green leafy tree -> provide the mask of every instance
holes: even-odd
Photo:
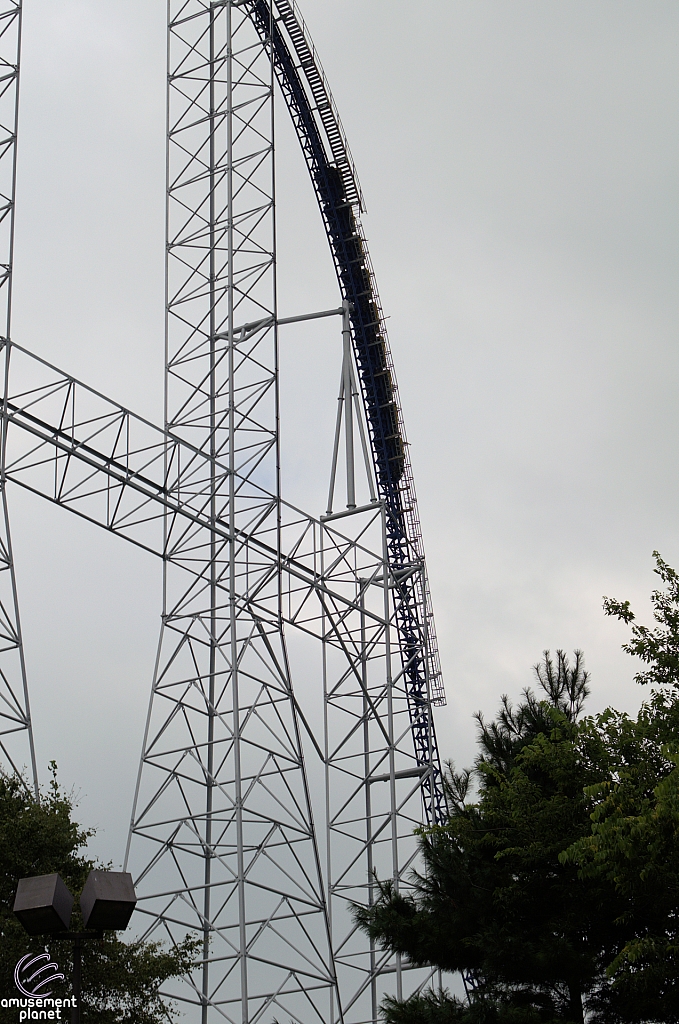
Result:
[[[578,866],[581,879],[612,884],[625,901],[623,920],[625,940],[609,966],[609,974],[620,997],[620,1020],[631,1021],[676,1022],[679,1018],[679,575],[655,552],[656,572],[665,586],[651,594],[655,627],[638,625],[628,603],[605,598],[604,611],[632,625],[632,637],[623,649],[641,660],[643,667],[635,676],[639,684],[656,686],[635,720],[609,709],[592,724],[608,757],[607,778],[587,791],[594,804],[591,833],[582,837],[562,855],[562,861]]]
[[[21,778],[0,773],[0,998],[17,995],[13,982],[14,965],[23,955],[48,950],[68,979],[71,973],[71,943],[65,940],[28,937],[12,911],[18,880],[22,877],[58,872],[77,900],[93,863],[85,854],[87,842],[93,833],[80,827],[72,818],[73,802],[57,784],[55,765],[49,790],[37,801]],[[104,932],[103,939],[86,942],[83,953],[82,1024],[158,1024],[173,1018],[157,992],[165,980],[192,970],[199,944],[190,938],[169,951],[156,942],[124,942],[113,932]],[[0,1008],[0,1022],[17,1022],[16,1009]],[[70,987],[54,985],[54,996],[70,997]],[[82,926],[75,907],[71,927]]]
[[[424,831],[420,840],[426,871],[413,877],[411,891],[397,893],[389,883],[381,884],[381,896],[373,907],[355,907],[357,922],[382,945],[407,957],[411,963],[470,973],[477,983],[469,1005],[432,994],[403,1002],[387,1001],[382,1010],[389,1024],[441,1024],[453,1020],[472,1024],[582,1024],[588,1009],[601,1021],[609,1019],[615,995],[605,971],[624,942],[620,922],[626,902],[608,878],[584,876],[577,864],[559,858],[564,850],[590,834],[595,799],[590,788],[605,782],[607,765],[601,736],[593,729],[583,730],[579,720],[589,683],[579,651],[572,666],[560,651],[554,664],[547,651],[543,662],[534,669],[541,696],[527,689],[516,708],[504,697],[497,717],[488,723],[478,714],[480,752],[473,772],[447,775],[450,816],[445,826]],[[478,790],[475,801],[468,801],[473,774]]]

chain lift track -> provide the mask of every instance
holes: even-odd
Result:
[[[274,69],[301,144],[320,206],[343,298],[350,303],[352,335],[371,441],[379,495],[385,503],[390,566],[396,586],[396,612],[401,657],[407,684],[412,730],[418,765],[434,767],[422,781],[425,812],[429,823],[439,823],[445,815],[439,756],[430,706],[445,704],[445,698],[412,471],[388,339],[376,282],[360,218],[365,205],[347,141],[324,74],[295,0],[256,0],[251,5],[253,20],[263,40],[271,33]]]

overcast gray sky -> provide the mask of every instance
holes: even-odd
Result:
[[[626,597],[647,617],[654,548],[679,565],[677,444],[679,371],[677,336],[677,62],[679,7],[674,0],[419,0],[302,0],[301,4],[340,109],[368,204],[365,226],[386,311],[415,472],[449,703],[437,718],[442,753],[465,765],[474,754],[473,710],[492,713],[502,692],[518,696],[543,648],[584,648],[593,683],[592,707],[636,708],[642,695],[632,682],[633,664],[619,649],[628,631],[602,615],[602,594]],[[165,2],[153,0],[26,0],[19,157],[14,337],[20,343],[141,413],[160,421],[162,398]],[[159,624],[160,566],[150,557],[24,492],[12,491],[11,513],[39,761],[58,760],[62,782],[81,791],[80,818],[100,828],[94,849],[117,864],[123,848]],[[314,514],[323,511],[339,365],[339,340],[325,328],[292,336],[282,349],[284,488]],[[279,118],[280,309],[284,315],[335,305],[337,288],[305,170],[282,109]]]

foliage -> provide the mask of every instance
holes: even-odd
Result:
[[[75,909],[79,895],[93,863],[84,852],[91,833],[72,820],[73,800],[57,785],[56,766],[52,765],[52,781],[47,792],[37,801],[21,778],[0,773],[0,992],[4,998],[16,995],[13,983],[14,964],[25,954],[49,951],[68,979],[71,972],[71,943],[65,940],[32,938],[28,937],[12,912],[18,878],[58,872],[76,900],[71,928],[82,926]],[[83,952],[83,1024],[154,1024],[171,1019],[158,994],[159,987],[167,979],[191,970],[197,950],[197,942],[188,939],[170,951],[153,942],[123,942],[112,932],[105,932],[103,939],[86,942]],[[16,1022],[16,1009],[0,1009],[0,1022]],[[54,985],[54,996],[70,997],[70,985],[61,991]]]
[[[548,655],[536,671],[543,699],[528,691],[517,708],[504,697],[497,718],[488,724],[478,715],[481,751],[473,771],[447,777],[451,812],[446,826],[422,833],[421,842],[427,872],[414,878],[411,892],[399,893],[386,883],[374,908],[355,908],[358,921],[374,938],[418,964],[472,972],[478,984],[468,1004],[434,993],[401,1002],[386,1001],[382,1011],[389,1024],[482,1024],[589,1021],[593,1024],[668,1024],[679,1020],[679,575],[655,552],[656,570],[664,586],[651,594],[655,626],[638,625],[629,602],[605,598],[604,610],[633,627],[625,651],[643,662],[635,680],[654,689],[635,718],[610,709],[593,718],[579,718],[588,687],[579,654],[572,669],[560,653],[555,667]],[[476,802],[467,801],[472,777],[479,783]]]
[[[605,599],[605,612],[633,624],[631,641],[623,648],[649,667],[636,675],[637,682],[658,686],[635,720],[608,709],[594,724],[608,755],[607,780],[587,790],[594,803],[591,834],[583,837],[562,854],[562,861],[579,866],[581,879],[610,882],[626,902],[622,920],[626,939],[608,967],[623,1008],[621,1020],[675,1021],[679,1019],[679,733],[679,575],[655,552],[656,572],[667,588],[651,594],[656,627],[638,626],[628,603]]]
[[[445,825],[422,833],[420,842],[426,870],[414,876],[411,892],[398,893],[387,883],[382,883],[380,898],[372,908],[355,907],[356,919],[375,939],[419,965],[434,964],[447,971],[472,971],[479,985],[468,1008],[455,1006],[452,999],[384,1006],[385,1018],[395,1024],[456,1020],[532,1024],[539,1022],[582,1022],[586,1006],[611,1000],[606,968],[621,945],[620,919],[625,904],[607,878],[581,876],[577,864],[561,861],[558,854],[590,833],[594,799],[588,792],[607,778],[601,766],[601,738],[591,729],[583,739],[578,719],[588,692],[588,680],[579,651],[572,666],[560,651],[555,664],[546,651],[543,663],[534,668],[542,699],[528,689],[516,708],[504,696],[496,719],[488,723],[478,714],[480,752],[474,770],[479,792],[475,802],[467,802],[472,773],[448,774],[449,818]]]
[[[679,690],[679,574],[664,561],[658,552],[654,550],[653,555],[656,562],[655,572],[666,586],[666,591],[656,589],[651,596],[654,618],[659,625],[653,628],[643,626],[636,623],[629,601],[622,602],[612,598],[604,598],[604,609],[607,614],[618,618],[628,624],[633,623],[631,640],[622,647],[629,654],[638,658],[650,668],[635,675],[635,681],[643,685],[651,683],[663,687],[669,686]]]
[[[451,996],[446,992],[438,993],[430,991],[400,1002],[387,996],[382,1011],[386,1024],[539,1024],[544,1018],[537,1012],[529,1007],[513,1006],[501,999],[492,999],[486,998],[475,1000],[469,1005]]]

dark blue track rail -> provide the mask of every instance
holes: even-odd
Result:
[[[404,439],[391,362],[379,300],[362,231],[356,215],[356,200],[349,199],[342,173],[328,159],[311,102],[292,53],[268,0],[255,0],[250,6],[251,16],[261,38],[270,44],[274,69],[301,144],[319,202],[343,298],[351,304],[352,339],[368,425],[379,497],[385,505],[390,569],[395,581],[395,614],[417,764],[423,768],[422,789],[426,820],[433,825],[445,818],[445,802],[438,749],[431,711],[432,680],[427,667],[427,592],[423,569],[421,540],[414,505],[414,489]]]

